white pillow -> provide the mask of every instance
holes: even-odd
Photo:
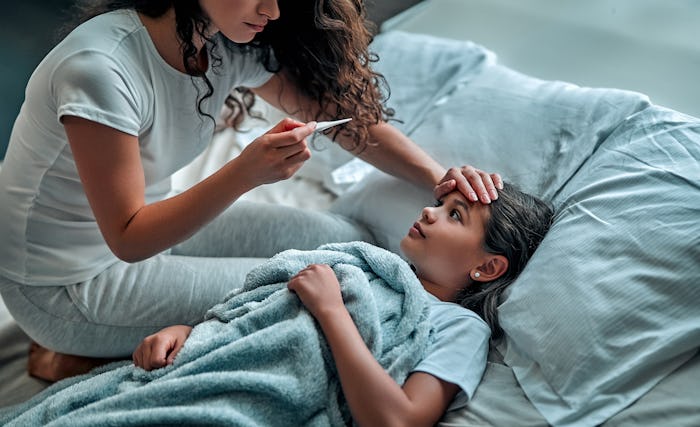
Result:
[[[493,54],[474,44],[400,32],[382,34],[379,64],[389,83],[398,118],[403,119],[406,133],[428,153],[447,167],[471,164],[489,171],[496,171],[528,192],[550,199],[585,161],[599,143],[625,118],[649,105],[647,97],[636,93],[610,89],[589,89],[562,82],[543,81],[520,74],[497,64]],[[379,245],[398,253],[400,240],[417,217],[420,208],[432,202],[432,193],[399,181],[377,171],[349,190],[337,200],[331,209],[366,224],[374,234]],[[412,64],[424,64],[429,57],[434,76],[441,76],[440,87],[436,89],[434,78],[420,66],[416,72]]]
[[[650,105],[646,96],[626,91],[583,88],[561,82],[537,80],[488,61],[462,83],[455,77],[445,84],[453,86],[418,117],[412,117],[411,138],[446,166],[469,163],[490,171],[497,171],[527,191],[553,201],[558,212],[554,227],[518,281],[512,286],[499,312],[507,338],[501,349],[528,397],[550,423],[562,425],[595,425],[623,409],[690,356],[700,345],[700,286],[700,189],[698,120]],[[375,172],[339,197],[331,209],[368,225],[381,246],[398,252],[399,242],[424,205],[431,202],[431,192]],[[405,75],[423,53],[417,48],[397,59],[390,67]],[[384,49],[402,49],[389,41],[408,43],[406,34],[385,34]],[[452,55],[473,56],[473,49],[459,51],[457,42],[450,47]],[[393,94],[411,90],[393,82],[392,75],[387,75]],[[422,35],[408,46],[420,46]],[[433,63],[437,71],[443,68],[440,61]]]
[[[651,107],[627,119],[600,146],[553,201],[559,208],[554,225],[515,285],[510,288],[498,312],[507,338],[500,350],[529,398],[550,423],[556,425],[593,425],[603,422],[636,400],[672,371],[690,358],[700,346],[700,120],[658,107]]]

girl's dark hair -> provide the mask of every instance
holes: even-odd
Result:
[[[353,144],[343,148],[360,151],[370,141],[368,127],[393,116],[394,112],[384,105],[389,95],[388,87],[382,75],[373,71],[370,65],[379,59],[367,49],[372,39],[373,29],[367,20],[363,0],[279,0],[280,18],[269,22],[265,30],[246,46],[255,49],[264,67],[271,72],[283,72],[296,86],[304,96],[319,103],[315,119],[353,117],[352,121],[343,127],[334,129],[330,136],[334,139],[341,131]],[[229,46],[236,45],[224,37],[214,40],[204,35],[210,21],[200,7],[198,0],[113,0],[91,1],[85,0],[77,2],[77,20],[64,28],[64,34],[80,23],[108,11],[130,8],[150,17],[157,18],[173,8],[176,16],[176,30],[182,44],[183,64],[190,75],[203,78],[208,90],[197,102],[200,114],[202,102],[212,96],[213,88],[203,71],[197,68],[197,50],[192,42],[194,34],[206,39],[213,67],[220,65],[220,59],[212,54],[217,41]],[[247,114],[251,115],[255,98],[249,88],[235,88],[225,102],[230,112],[225,122],[236,129]]]
[[[503,333],[498,320],[497,309],[500,297],[504,290],[515,281],[541,242],[551,225],[553,218],[553,210],[549,204],[516,188],[512,184],[504,183],[504,188],[499,191],[499,197],[490,204],[490,216],[485,228],[484,250],[493,254],[503,255],[509,262],[507,271],[500,277],[492,281],[486,282],[471,281],[456,297],[456,302],[480,315],[488,324],[492,331],[492,339],[499,339]]]

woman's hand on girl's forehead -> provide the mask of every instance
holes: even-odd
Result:
[[[434,197],[439,200],[452,191],[457,190],[461,192],[469,201],[480,201],[485,204],[489,204],[492,200],[496,200],[498,197],[497,189],[503,189],[503,183],[499,174],[495,173],[488,173],[469,165],[465,165],[460,167],[454,167],[450,168],[434,189]]]

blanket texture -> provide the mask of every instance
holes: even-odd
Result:
[[[378,361],[397,382],[402,383],[410,371],[422,357],[430,335],[427,301],[422,287],[408,265],[395,254],[365,243],[326,244],[315,251],[284,251],[250,272],[242,289],[233,292],[206,314],[207,320],[195,327],[185,345],[171,366],[148,372],[126,362],[115,363],[82,376],[59,382],[27,402],[0,412],[0,425],[45,425],[96,426],[129,425],[267,425],[345,425],[352,421],[344,399],[331,354],[321,330],[295,294],[287,290],[286,283],[296,273],[311,263],[324,263],[331,266],[339,279],[344,300],[367,345]]]

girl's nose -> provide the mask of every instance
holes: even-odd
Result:
[[[427,222],[431,223],[434,222],[436,217],[435,208],[431,207],[424,207],[421,215],[423,219]]]
[[[280,12],[277,0],[263,0],[260,4],[258,9],[258,13],[265,16],[270,20],[277,20],[280,16]]]

